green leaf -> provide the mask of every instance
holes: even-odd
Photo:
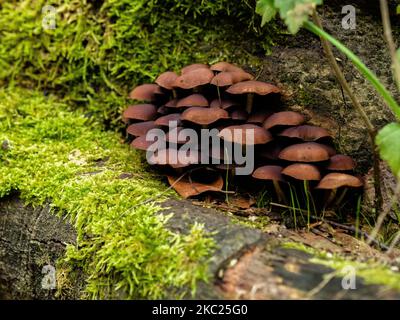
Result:
[[[400,3],[398,6],[397,4],[396,10],[396,14],[400,14]]]
[[[277,10],[274,6],[274,0],[258,0],[257,2],[256,9],[256,13],[261,15],[262,19],[261,26],[263,26],[268,22],[270,21],[276,16]]]
[[[288,27],[289,31],[293,34],[297,33],[302,26],[308,19],[309,15],[311,15],[316,6],[322,4],[322,0],[275,0],[275,5],[279,10],[281,18],[283,19]]]
[[[378,145],[381,157],[383,160],[387,161],[391,169],[396,177],[400,178],[400,123],[390,123],[380,130],[376,138],[376,144]]]

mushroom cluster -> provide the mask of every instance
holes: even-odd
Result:
[[[148,140],[148,133],[153,129],[158,129],[165,133],[165,148],[156,152],[163,157],[150,158],[152,164],[162,169],[172,187],[182,196],[186,198],[198,195],[205,192],[220,192],[226,188],[226,177],[234,177],[236,169],[241,166],[232,159],[227,159],[223,148],[215,148],[215,143],[202,144],[198,141],[192,142],[190,154],[183,159],[176,154],[182,152],[180,146],[190,143],[190,137],[179,134],[189,128],[200,134],[201,129],[218,129],[218,143],[230,142],[234,145],[240,145],[244,153],[246,143],[245,134],[250,129],[252,134],[251,146],[254,150],[254,169],[249,173],[247,182],[269,184],[275,190],[278,201],[288,202],[288,186],[301,186],[312,192],[321,192],[325,195],[324,206],[342,201],[348,188],[360,188],[363,184],[362,180],[354,175],[355,161],[348,156],[336,154],[331,135],[326,129],[307,124],[305,116],[296,112],[279,110],[280,89],[275,85],[255,80],[253,76],[237,66],[226,62],[220,62],[213,65],[195,64],[184,67],[179,74],[171,71],[162,73],[153,84],[144,84],[134,88],[129,97],[141,104],[131,105],[123,112],[123,119],[127,125],[128,140],[133,148],[148,151],[155,141]],[[211,159],[206,165],[203,161],[205,153]],[[238,135],[232,133],[238,130],[243,133]]]

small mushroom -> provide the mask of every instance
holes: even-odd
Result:
[[[130,98],[135,100],[151,102],[155,101],[157,97],[157,95],[163,94],[163,93],[160,86],[156,84],[144,84],[136,87],[130,92],[129,97]]]
[[[211,70],[203,68],[200,68],[183,74],[177,78],[174,85],[177,87],[184,89],[193,89],[197,92],[198,87],[203,86],[201,85],[209,84],[212,79],[214,76],[213,72]]]
[[[189,122],[200,125],[204,127],[209,125],[221,119],[228,119],[229,117],[228,112],[222,109],[216,108],[191,107],[183,112],[181,116],[181,120],[189,121]]]
[[[172,113],[174,114],[170,114],[160,117],[156,120],[155,121],[155,125],[167,127],[170,126],[171,122],[176,122],[178,127],[181,123],[181,114],[177,113]]]
[[[147,151],[151,145],[152,146],[155,142],[153,141],[149,141],[146,139],[146,135],[136,137],[131,143],[130,146],[133,148],[140,150]]]
[[[328,170],[339,171],[350,171],[355,169],[356,165],[355,161],[350,157],[346,155],[335,155],[330,158],[330,159],[329,163],[327,167]]]
[[[210,102],[210,108],[217,108],[228,109],[234,106],[235,106],[239,105],[235,102],[231,100],[222,100],[216,99]]]
[[[202,194],[202,193],[211,191],[212,192],[218,192],[222,191],[223,186],[224,182],[221,175],[217,175],[212,181],[208,182],[198,182],[186,175],[182,178],[171,176],[167,176],[169,183],[176,192],[185,199]]]
[[[321,179],[321,175],[319,170],[315,165],[300,163],[296,163],[288,166],[282,170],[282,174],[293,178],[297,180],[306,181],[318,181]]]
[[[263,166],[258,168],[253,172],[252,177],[256,179],[273,181],[272,182],[279,201],[282,202],[287,203],[287,200],[284,193],[281,188],[279,182],[283,182],[285,181],[281,174],[283,169],[281,166],[267,165],[268,166]]]
[[[155,128],[158,128],[154,121],[144,121],[146,122],[142,122],[131,124],[127,129],[127,133],[131,135],[136,137],[146,135],[148,131],[149,131]]]
[[[226,62],[219,62],[215,64],[213,64],[209,69],[215,72],[243,72],[245,71],[241,68],[233,64]]]
[[[157,115],[157,109],[155,105],[151,104],[137,104],[139,105],[134,105],[128,106],[128,108],[123,112],[123,116],[122,117],[124,121],[124,122],[128,122],[128,120],[136,120],[147,121],[154,120]]]
[[[175,72],[171,71],[167,71],[159,75],[155,82],[161,87],[166,89],[168,90],[172,90],[173,94],[173,97],[176,98],[177,96],[176,90],[175,90],[174,86],[175,82],[178,77],[178,76]]]
[[[330,173],[324,176],[316,188],[324,190],[331,190],[330,194],[325,204],[325,207],[329,206],[333,200],[336,196],[338,188],[344,187],[342,194],[337,198],[336,204],[341,203],[347,192],[348,188],[359,188],[363,186],[363,181],[359,178],[348,174],[342,173]]]
[[[256,125],[250,124],[245,124],[241,125],[235,125],[229,126],[221,130],[218,136],[224,140],[242,145],[249,144],[246,140],[247,130],[254,130],[253,142],[249,143],[254,145],[259,144],[264,144],[268,142],[273,140],[272,135],[266,130]],[[235,131],[240,133],[240,136],[234,134]]]
[[[205,69],[209,70],[211,68],[208,65],[199,63],[195,63],[197,64],[192,64],[185,67],[181,69],[181,73],[182,75],[200,69]]]
[[[290,111],[284,111],[282,112],[274,113],[264,121],[263,126],[265,129],[269,130],[275,127],[280,126],[295,126],[300,125],[305,122],[305,117],[301,114],[296,112]]]
[[[280,153],[279,156],[280,159],[294,162],[319,162],[329,160],[330,156],[326,148],[319,144],[314,142],[306,142],[308,143],[303,143],[292,145],[283,149]]]
[[[214,76],[210,83],[213,85],[220,87],[224,87],[232,85],[239,82],[250,80],[254,79],[254,77],[250,74],[246,72],[242,71],[229,72],[225,71],[225,72],[218,73],[218,74]]]
[[[319,140],[325,138],[331,138],[331,134],[325,129],[320,127],[308,125],[301,125],[303,126],[298,126],[286,129],[282,132],[279,135],[284,137],[302,139],[300,140],[311,142]]]
[[[149,163],[155,165],[159,165],[163,166],[167,165],[175,169],[179,169],[182,168],[187,167],[193,164],[198,164],[200,160],[200,156],[199,155],[198,150],[190,150],[184,151],[170,148],[168,149],[164,149],[158,150],[152,154],[149,158]]]
[[[232,94],[247,94],[247,98],[246,111],[250,114],[252,110],[253,102],[254,98],[254,94],[261,95],[265,95],[273,93],[280,93],[280,89],[277,87],[271,84],[259,81],[249,80],[250,81],[245,81],[237,83],[229,87],[225,92]]]
[[[193,94],[179,100],[178,101],[176,104],[176,108],[199,107],[208,107],[209,105],[208,101],[207,100],[203,95],[199,94]]]

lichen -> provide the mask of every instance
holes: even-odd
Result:
[[[171,298],[185,287],[195,292],[197,280],[207,280],[207,261],[214,244],[201,225],[195,224],[187,235],[172,233],[165,225],[170,216],[156,214],[160,209],[158,203],[171,193],[158,177],[146,171],[141,155],[124,144],[118,133],[102,131],[103,126],[94,119],[76,111],[71,111],[53,95],[45,96],[38,92],[14,88],[0,90],[0,183],[0,198],[17,189],[24,201],[35,206],[50,203],[53,213],[65,217],[75,226],[77,233],[77,244],[68,244],[62,270],[78,270],[86,276],[85,296],[91,298],[110,298],[117,295],[127,298],[162,298],[167,293]],[[120,179],[123,173],[130,174],[130,178]]]
[[[312,256],[309,261],[313,263],[324,265],[338,271],[338,275],[346,275],[346,267],[350,267],[354,268],[357,277],[363,278],[364,283],[369,284],[385,285],[390,288],[400,291],[400,273],[391,270],[391,268],[383,262],[372,260],[365,262],[356,261],[356,260],[344,257],[338,254],[333,254],[323,250],[318,250],[316,249],[297,242],[286,242],[281,246],[288,248],[304,251]]]

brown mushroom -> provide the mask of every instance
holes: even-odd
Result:
[[[265,144],[273,139],[270,133],[266,130],[258,126],[250,124],[245,124],[241,125],[235,125],[229,126],[220,131],[219,136],[222,139],[230,142],[237,143],[243,145],[250,143],[246,140],[246,133],[250,130],[254,130],[253,141],[249,144]],[[239,131],[240,137],[234,134],[235,131]]]
[[[185,73],[178,77],[175,82],[174,86],[184,89],[196,89],[200,86],[207,84],[209,84],[212,79],[214,76],[213,72],[211,70],[203,68],[199,68],[201,69],[196,69],[190,72]]]
[[[218,74],[214,76],[210,83],[216,86],[221,87],[229,86],[242,81],[245,81],[254,79],[254,77],[250,74],[243,71],[227,72],[226,71]]]
[[[135,100],[152,102],[156,100],[158,94],[163,94],[163,93],[160,86],[156,84],[144,84],[136,87],[130,92],[129,97],[130,98]]]
[[[144,121],[146,122],[142,122],[131,124],[127,129],[127,133],[131,135],[136,137],[146,135],[148,131],[149,131],[155,128],[158,128],[154,121]]]
[[[157,79],[156,78],[155,83],[159,85],[159,86],[168,90],[172,90],[173,94],[173,97],[176,98],[177,96],[177,94],[174,86],[175,82],[178,77],[178,76],[175,72],[171,71],[167,71],[159,75]]]
[[[264,121],[263,126],[265,129],[269,130],[274,127],[279,126],[296,126],[301,124],[305,122],[305,117],[301,114],[296,112],[290,111],[284,111],[282,112],[274,113]]]
[[[343,191],[336,201],[336,204],[340,204],[344,198],[347,192],[348,188],[359,188],[363,186],[363,181],[359,178],[348,174],[342,173],[330,173],[324,176],[316,188],[324,190],[329,190],[330,194],[327,200],[326,199],[325,207],[329,206],[333,200],[336,196],[338,188],[344,187]]]
[[[168,165],[173,168],[176,169],[187,167],[193,164],[198,164],[200,159],[199,154],[197,150],[192,150],[184,151],[170,148],[168,149],[164,149],[158,150],[149,156],[149,163],[155,165],[159,165],[163,166]]]
[[[279,157],[280,159],[295,162],[319,162],[329,160],[330,156],[326,149],[321,145],[317,143],[313,142],[308,142],[306,143],[296,144],[285,148],[280,152]]]
[[[181,123],[181,119],[180,121],[181,115],[182,114],[176,113],[172,113],[174,114],[170,114],[160,117],[156,120],[155,121],[155,125],[162,126],[166,126],[166,127],[170,126],[171,122],[176,122],[176,123],[178,127]]]
[[[282,176],[282,169],[284,169],[280,166],[268,165],[257,168],[254,172],[253,171],[252,177],[256,179],[263,180],[267,180],[272,181],[273,185],[279,201],[284,201],[282,202],[287,203],[287,200],[284,193],[281,188],[279,182],[283,182],[285,181]]]
[[[207,183],[201,182],[197,182],[192,179],[187,175],[182,178],[170,176],[167,176],[169,183],[176,192],[185,199],[191,197],[196,196],[205,192],[209,192],[210,191],[215,192],[219,192],[222,190],[224,182],[221,176],[217,175],[213,181]]]
[[[185,67],[181,69],[181,74],[184,74],[189,73],[196,70],[201,69],[205,69],[209,70],[210,69],[208,65],[199,63],[195,63],[197,64],[192,64]]]
[[[147,121],[154,120],[157,114],[157,109],[155,105],[151,104],[137,104],[139,105],[134,105],[128,106],[128,107],[123,113],[123,119],[125,123],[129,120],[136,120]]]
[[[199,94],[193,94],[179,100],[176,105],[176,108],[196,107],[208,107],[209,105],[208,101],[207,100],[203,95]]]
[[[301,125],[303,126],[298,126],[286,129],[278,135],[290,138],[295,138],[300,139],[304,141],[315,141],[319,140],[323,138],[331,138],[331,134],[325,129],[320,127],[308,125]]]
[[[146,135],[136,137],[131,143],[130,146],[133,148],[140,150],[147,151],[149,148],[151,146],[156,142],[152,141],[148,141],[146,137]]]
[[[195,107],[191,107],[183,112],[181,116],[181,120],[185,120],[202,126],[207,126],[221,119],[229,119],[229,114],[225,110],[217,108],[209,108]]]
[[[176,144],[183,144],[187,143],[190,139],[189,137],[180,137],[179,134],[181,131],[187,129],[183,127],[174,127],[176,128],[172,128],[166,135],[166,141]]]
[[[217,72],[243,72],[245,71],[241,68],[233,64],[226,62],[219,62],[215,64],[213,64],[210,68],[210,70]]]
[[[217,108],[228,109],[234,106],[235,106],[239,105],[235,102],[231,100],[222,100],[216,99],[210,102],[210,108]]]
[[[349,171],[353,170],[356,166],[356,164],[354,160],[350,157],[346,155],[335,155],[330,158],[330,161],[327,167],[328,170],[341,171]]]
[[[296,163],[288,166],[282,170],[282,174],[293,178],[297,180],[308,181],[318,181],[321,179],[321,175],[319,170],[315,165],[300,163]]]
[[[277,87],[271,84],[260,81],[251,80],[245,81],[237,83],[229,87],[225,92],[232,94],[247,94],[247,99],[246,110],[250,115],[252,108],[254,98],[254,94],[261,95],[265,95],[273,93],[280,93],[280,89]]]

